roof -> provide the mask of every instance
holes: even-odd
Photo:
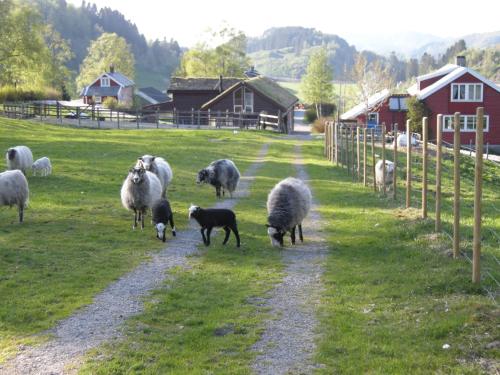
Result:
[[[388,89],[384,89],[381,91],[376,93],[368,98],[368,103],[361,103],[355,106],[340,116],[340,119],[345,120],[353,119],[364,113],[382,102],[390,96],[390,92]]]
[[[417,77],[417,82],[419,82],[433,78],[443,75],[445,75],[449,73],[458,68],[459,68],[459,66],[455,64],[447,64],[442,67],[438,69],[437,70]]]
[[[468,73],[470,74],[485,84],[486,84],[494,89],[498,92],[500,92],[500,88],[497,84],[483,76],[474,70],[466,67],[462,67],[455,65],[455,68],[443,77],[429,86],[419,91],[417,90],[416,92],[408,90],[409,93],[411,93],[421,100],[426,98],[433,94],[465,74]],[[447,65],[453,65],[452,63]]]
[[[218,101],[238,87],[244,85],[260,93],[274,102],[285,110],[288,109],[297,103],[299,99],[289,92],[290,91],[281,86],[273,80],[262,76],[261,76],[239,81],[206,103],[202,105],[201,109],[205,109],[214,103]]]
[[[170,98],[164,93],[160,91],[153,87],[147,87],[143,88],[137,89],[135,93],[142,98],[148,102],[152,104],[155,104],[169,101]]]
[[[172,77],[170,82],[170,86],[167,92],[176,91],[219,91],[220,78],[206,78],[200,77],[194,78]],[[224,90],[228,88],[241,81],[243,79],[237,78],[229,78],[223,77],[222,81],[222,85]]]
[[[118,93],[121,87],[119,86],[102,87],[90,86],[86,86],[82,91],[82,96],[96,96],[94,95],[103,96],[118,96]]]
[[[133,86],[135,83],[127,77],[121,73],[117,72],[108,72],[103,74],[107,75],[119,84],[124,87],[131,86]]]

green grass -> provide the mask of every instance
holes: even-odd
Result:
[[[231,156],[243,171],[253,161],[265,138],[257,133],[241,133],[235,135],[227,131],[208,132],[204,131],[103,131],[65,128],[22,121],[0,119],[0,150],[19,144],[29,145],[36,157],[49,156],[53,165],[53,174],[46,178],[29,176],[30,194],[30,206],[25,212],[25,224],[17,224],[17,209],[0,208],[0,319],[0,361],[16,351],[17,345],[45,338],[33,335],[51,327],[59,320],[69,315],[78,308],[89,303],[97,292],[148,257],[150,251],[158,251],[163,244],[155,239],[153,229],[147,227],[144,232],[131,230],[133,214],[121,207],[119,191],[128,170],[138,156],[147,153],[162,155],[171,163],[174,173],[174,183],[169,191],[177,227],[181,230],[185,227],[187,219],[186,211],[191,202],[204,206],[213,205],[215,195],[212,188],[196,186],[195,181],[196,172],[214,159]]]

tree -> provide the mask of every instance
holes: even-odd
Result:
[[[407,100],[408,113],[407,114],[407,119],[410,120],[410,128],[412,132],[421,133],[422,131],[422,117],[430,117],[430,112],[425,103],[419,100],[415,97],[409,97]]]
[[[120,37],[114,33],[103,33],[99,38],[92,42],[88,50],[88,55],[83,61],[80,67],[80,73],[77,79],[77,85],[79,90],[90,83],[104,72],[108,71],[110,66],[114,66],[116,70],[120,72],[129,78],[134,80],[134,57],[129,46],[124,38]]]
[[[357,87],[356,102],[364,103],[365,111],[365,121],[368,122],[368,113],[377,109],[376,107],[370,107],[369,100],[373,95],[385,89],[391,89],[394,85],[394,80],[388,71],[377,61],[369,64],[363,54],[357,55],[357,58],[352,73],[353,79],[356,83]]]
[[[322,104],[329,103],[333,101],[333,85],[332,87],[333,73],[328,61],[328,56],[326,48],[320,48],[312,54],[308,64],[306,73],[301,82],[301,89],[305,100],[309,103],[315,105],[317,116],[322,117]]]
[[[175,75],[187,77],[216,77],[220,75],[232,77],[243,77],[245,72],[251,64],[249,59],[246,55],[246,49],[247,39],[244,33],[231,28],[226,27],[219,31],[210,33],[212,44],[217,43],[216,47],[212,48],[209,43],[200,43],[190,50],[185,53],[182,57],[180,66]]]

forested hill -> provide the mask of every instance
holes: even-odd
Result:
[[[144,36],[139,31],[136,25],[129,21],[118,11],[107,8],[98,9],[95,4],[83,2],[80,7],[76,7],[63,0],[30,0],[30,3],[37,7],[45,22],[52,25],[69,43],[74,56],[67,64],[68,68],[75,72],[79,70],[80,65],[87,54],[87,50],[92,40],[97,39],[103,32],[115,33],[124,38],[131,47],[136,63],[136,79],[138,86],[151,85],[161,89],[165,89],[167,80],[179,64],[181,49],[175,40],[157,40],[148,42]]]

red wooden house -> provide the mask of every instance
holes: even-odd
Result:
[[[115,72],[113,67],[110,67],[110,71],[102,74],[98,77],[88,86],[84,87],[80,95],[82,97],[85,104],[93,104],[100,105],[106,98],[111,97],[115,98],[119,104],[128,106],[132,104],[134,92],[134,82],[119,72]]]
[[[453,131],[452,120],[455,112],[461,112],[461,144],[467,144],[471,141],[475,143],[476,113],[476,107],[484,107],[485,118],[484,131],[484,144],[488,143],[495,148],[500,148],[500,86],[484,77],[472,69],[466,67],[465,57],[457,56],[457,64],[448,64],[433,72],[417,77],[417,83],[407,91],[425,103],[430,112],[429,131],[430,140],[436,137],[437,114],[443,114],[443,141],[453,143]]]
[[[406,94],[392,94],[392,96],[387,88],[370,97],[366,103],[361,103],[352,108],[340,116],[341,120],[354,120],[361,124],[368,124],[368,127],[384,124],[386,125],[386,129],[391,130],[395,124],[398,124],[400,130],[404,128],[406,121],[406,115],[407,111],[406,98],[410,96]],[[368,109],[368,121],[366,121],[366,117],[367,107]]]

